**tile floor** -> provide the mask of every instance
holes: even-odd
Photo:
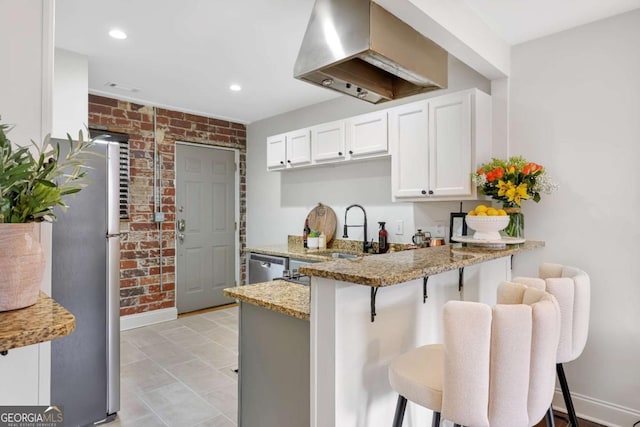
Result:
[[[152,427],[224,427],[237,426],[237,374],[232,370],[237,368],[238,342],[238,306],[186,317],[146,327],[125,331],[121,335],[121,408],[117,419],[108,427]]]
[[[181,318],[177,320],[126,331],[121,334],[121,408],[117,419],[108,427],[232,427],[237,425],[237,375],[233,370],[237,368],[238,343],[238,306]],[[555,417],[556,427],[567,426],[564,415],[559,413]],[[604,427],[597,424],[581,420],[580,425]],[[543,421],[535,427],[545,427]]]

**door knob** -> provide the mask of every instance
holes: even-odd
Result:
[[[177,223],[177,230],[180,232],[184,232],[186,228],[186,223],[184,219],[179,219]]]

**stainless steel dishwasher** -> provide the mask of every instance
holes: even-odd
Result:
[[[289,260],[287,257],[283,257],[251,253],[250,254],[248,264],[248,284],[259,283],[273,280],[273,279],[283,277],[284,270],[288,270],[288,264]]]

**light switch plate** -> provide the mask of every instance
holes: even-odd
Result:
[[[404,234],[403,227],[403,220],[396,220],[395,225],[395,234],[398,235],[402,235]]]

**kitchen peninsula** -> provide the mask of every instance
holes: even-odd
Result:
[[[243,376],[244,346],[245,334],[256,336],[256,330],[272,337],[270,320],[276,320],[280,329],[274,336],[287,334],[287,343],[299,339],[294,345],[283,348],[279,357],[277,346],[283,344],[262,340],[247,346],[254,352],[263,354],[261,346],[270,348],[269,353],[273,358],[286,357],[288,365],[303,370],[297,374],[292,372],[290,376],[308,374],[309,383],[298,381],[301,387],[294,394],[310,402],[308,418],[312,427],[347,426],[388,426],[392,421],[397,396],[391,391],[387,378],[387,365],[394,357],[417,346],[441,341],[441,308],[450,299],[461,299],[495,304],[495,289],[501,281],[510,279],[511,257],[521,252],[543,247],[543,242],[530,241],[520,245],[510,245],[503,249],[475,248],[451,245],[318,263],[302,267],[301,272],[311,276],[311,289],[280,281],[224,290],[227,294],[242,301],[240,328],[240,363],[241,381],[239,418],[243,419],[245,393],[242,386],[250,388],[267,379],[267,374],[254,377]],[[304,302],[307,295],[309,299],[309,323],[280,306],[290,304],[292,292],[296,294],[295,300]],[[406,417],[411,425],[428,425],[431,412],[409,404]],[[269,409],[272,414],[291,407],[282,399],[281,407]],[[274,425],[265,416],[262,426]],[[265,407],[252,399],[250,404]],[[269,367],[272,361],[262,360]]]

